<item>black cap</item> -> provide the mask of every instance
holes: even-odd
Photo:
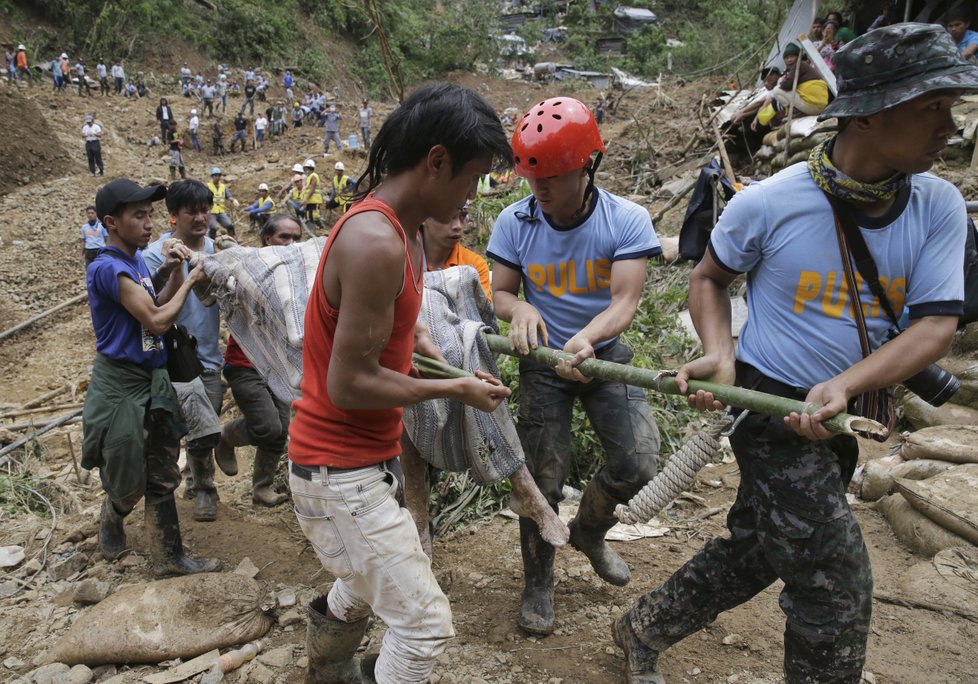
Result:
[[[164,199],[166,192],[166,187],[162,185],[154,185],[144,188],[133,181],[128,179],[118,179],[110,182],[97,191],[95,203],[97,217],[103,222],[106,215],[111,215],[122,204],[150,201],[158,201]]]

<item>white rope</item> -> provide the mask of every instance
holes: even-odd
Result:
[[[678,452],[673,454],[664,468],[651,480],[625,505],[619,504],[615,510],[615,516],[624,524],[646,523],[694,483],[695,477],[705,464],[713,460],[720,453],[721,447],[719,440],[720,434],[732,421],[725,416],[716,420],[685,442]]]

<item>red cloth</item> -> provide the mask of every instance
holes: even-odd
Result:
[[[352,207],[333,228],[320,260],[314,285],[307,304],[304,328],[302,398],[293,403],[296,415],[290,426],[289,458],[299,464],[309,466],[360,467],[382,462],[400,454],[403,408],[379,409],[340,409],[331,402],[327,390],[327,379],[338,313],[329,303],[321,285],[324,265],[333,242],[347,220],[353,215],[368,211],[379,211],[389,220],[400,239],[405,242],[404,286],[395,301],[394,320],[389,340],[379,359],[381,366],[405,374],[411,369],[415,327],[421,303],[422,273],[415,274],[403,230],[391,206],[371,196]]]
[[[229,335],[225,355],[225,361],[226,365],[235,367],[254,368],[253,364],[249,360],[232,336]]]

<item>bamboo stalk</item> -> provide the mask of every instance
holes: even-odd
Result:
[[[12,431],[20,431],[35,428],[42,428],[53,422],[60,419],[50,419],[45,418],[40,420],[29,420],[16,423],[0,425],[4,429]],[[71,422],[81,422],[81,415],[75,415]],[[81,414],[81,408],[74,413]]]
[[[11,410],[0,415],[0,419],[5,420],[28,415],[33,415],[65,410],[70,409],[79,408],[83,406],[83,402],[69,402],[71,403],[57,404],[32,408]],[[1,423],[0,427],[4,427]]]
[[[67,383],[59,388],[57,388],[35,398],[19,406],[16,410],[24,410],[33,408],[39,406],[52,399],[66,392],[71,389],[71,383]]]
[[[41,313],[36,315],[25,321],[11,328],[0,333],[0,340],[4,339],[30,326],[46,317],[72,305],[82,302],[88,297],[87,292],[78,295]]]
[[[15,442],[0,449],[0,457],[3,457],[24,445],[29,441],[38,437],[58,427],[71,423],[76,419],[80,419],[83,409],[77,409],[71,413],[49,422],[45,424],[23,438]],[[0,459],[0,466],[4,465],[10,457]],[[14,426],[3,426],[9,429],[14,429]]]
[[[732,406],[782,418],[790,413],[815,413],[821,406],[814,404],[781,397],[743,388],[705,381],[692,380],[688,382],[690,394],[701,390],[712,393],[717,400]],[[649,370],[596,359],[587,359],[576,367],[586,376],[620,382],[668,394],[682,394],[674,377],[666,372]],[[881,435],[887,435],[885,427],[873,420],[845,413],[841,413],[821,423],[824,427],[833,433],[855,435],[857,431]],[[540,347],[532,350],[524,357],[555,368],[559,359],[571,360],[573,355],[554,349]],[[489,348],[496,353],[520,357],[519,353],[511,349],[507,337],[491,334],[486,336]]]

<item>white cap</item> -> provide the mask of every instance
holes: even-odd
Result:
[[[266,191],[266,193],[269,189],[268,185],[265,183],[261,183],[258,187],[258,191]]]
[[[316,165],[315,166],[315,162],[313,159],[309,158],[310,159],[306,159],[303,163],[303,168],[311,168],[315,169]]]
[[[336,162],[334,169],[340,171],[344,171],[345,169],[345,165],[341,162]]]
[[[17,46],[17,50],[26,50],[26,48],[24,44],[20,44]]]
[[[292,171],[295,173],[303,173],[304,170],[302,164],[297,163],[292,167]]]
[[[60,58],[65,59],[69,58],[67,54],[63,52],[60,56]],[[25,49],[22,45],[19,49]]]
[[[329,104],[329,111],[334,112],[336,111],[336,106],[335,104],[331,104],[330,106]]]
[[[191,109],[190,112],[192,115],[196,115],[197,114],[197,110],[195,109]]]
[[[84,121],[87,123],[88,122],[92,122],[93,120],[93,116],[91,115],[87,115],[84,117]]]

